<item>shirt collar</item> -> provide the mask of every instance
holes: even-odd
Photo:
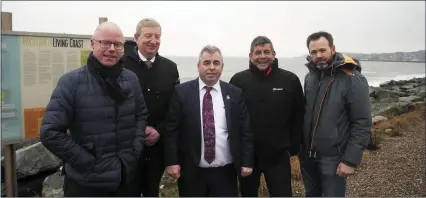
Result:
[[[221,88],[220,90],[220,85],[219,80],[212,86],[213,88],[213,89],[219,92],[220,92]],[[199,84],[199,88],[200,92],[205,86],[207,86],[200,78],[198,80]]]
[[[139,56],[141,60],[145,62],[146,60],[147,62],[147,58],[143,56],[139,50],[137,50]],[[155,56],[149,61],[154,62],[155,60]]]

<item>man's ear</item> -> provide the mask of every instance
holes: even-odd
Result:
[[[332,52],[335,53],[336,51],[335,45],[334,44],[331,48]]]
[[[92,39],[90,40],[91,44],[91,48],[94,49],[94,40]]]

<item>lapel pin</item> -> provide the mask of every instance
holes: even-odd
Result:
[[[227,94],[226,99],[230,99],[229,94],[228,96]]]

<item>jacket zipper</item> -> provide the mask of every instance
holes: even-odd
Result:
[[[326,90],[325,90],[323,95],[321,101],[318,112],[317,113],[317,119],[316,119],[314,127],[311,133],[311,139],[308,153],[309,155],[309,157],[311,157],[313,149],[313,145],[315,133],[319,122],[320,115],[325,98],[330,87],[330,86],[334,80],[335,76],[334,77],[333,71],[334,67],[332,67],[331,70],[332,79],[330,81],[327,85]],[[314,152],[314,158],[316,158],[316,152]]]

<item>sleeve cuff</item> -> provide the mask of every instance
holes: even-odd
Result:
[[[358,166],[355,164],[353,164],[349,162],[343,160],[342,163],[343,163],[348,166],[355,168]]]

